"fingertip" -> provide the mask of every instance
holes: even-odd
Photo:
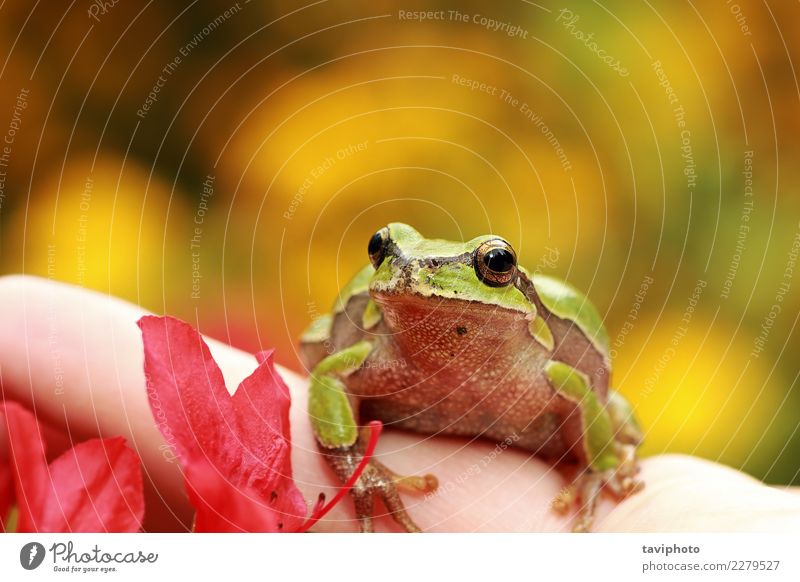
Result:
[[[800,498],[785,492],[765,485],[751,476],[724,465],[689,455],[670,454],[651,457],[642,461],[642,479],[645,483],[645,489],[616,505],[609,502],[603,504],[597,526],[598,531],[630,532],[768,532],[797,531],[800,526]]]

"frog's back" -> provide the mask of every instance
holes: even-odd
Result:
[[[304,331],[300,339],[300,354],[303,365],[310,372],[322,359],[355,343],[364,337],[363,316],[369,302],[368,283],[374,271],[371,265],[366,265],[342,288],[334,304],[332,311],[316,318]]]

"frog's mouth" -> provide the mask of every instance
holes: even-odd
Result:
[[[506,315],[517,318],[526,318],[530,312],[518,310],[501,305],[494,305],[473,299],[461,298],[457,289],[443,290],[432,290],[426,287],[424,293],[412,288],[406,289],[379,290],[371,289],[370,296],[380,308],[390,326],[396,329],[403,329],[423,319],[437,320],[441,323],[462,318],[494,319],[501,322]]]
[[[402,331],[416,326],[423,322],[430,323],[436,321],[441,324],[446,320],[452,318],[454,313],[462,312],[466,309],[469,310],[469,302],[450,299],[434,295],[424,296],[409,290],[400,290],[398,291],[371,291],[371,297],[380,308],[389,327],[396,331]]]
[[[503,306],[489,305],[480,301],[456,299],[433,294],[426,296],[410,292],[377,291],[370,294],[380,309],[385,323],[392,332],[396,332],[395,341],[414,354],[442,341],[458,342],[476,341],[476,337],[486,341],[506,341],[508,337],[520,333],[520,329],[526,329],[529,315]]]

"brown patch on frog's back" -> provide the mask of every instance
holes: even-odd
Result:
[[[555,347],[551,359],[566,363],[588,376],[590,383],[602,402],[606,402],[611,370],[607,366],[605,358],[577,325],[548,313],[547,322],[554,337]]]
[[[362,326],[363,313],[370,298],[367,292],[351,295],[342,311],[334,315],[329,338],[326,342],[301,342],[300,347],[301,361],[309,372],[323,359],[327,356],[342,350],[367,337],[367,333]]]
[[[550,359],[561,361],[586,374],[602,402],[606,402],[611,370],[610,366],[605,357],[579,327],[572,322],[561,318],[550,312],[544,305],[536,292],[534,284],[525,274],[520,272],[515,286],[535,305],[538,317],[543,317],[554,337],[554,349]]]

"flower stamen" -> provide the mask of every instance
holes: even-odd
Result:
[[[301,533],[306,532],[331,510],[352,488],[366,468],[374,453],[383,426],[380,421],[375,420],[368,423],[370,434],[369,440],[361,460],[356,468],[344,485],[331,500],[329,503],[323,506],[325,496],[321,493],[318,501],[314,508],[310,517],[297,531]]]

